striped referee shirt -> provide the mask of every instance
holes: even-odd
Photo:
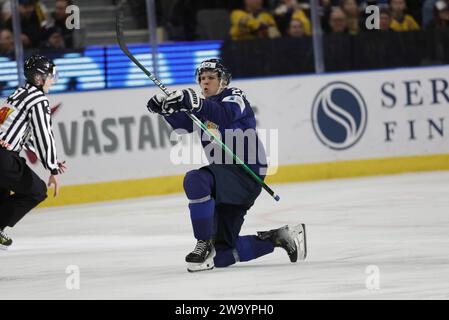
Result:
[[[19,87],[14,93],[9,96],[4,104],[0,106],[0,142],[2,146],[11,151],[20,152],[24,147],[35,152],[40,159],[45,169],[50,170],[52,174],[58,174],[58,169],[55,141],[52,126],[49,102],[43,91],[28,82],[24,87]]]

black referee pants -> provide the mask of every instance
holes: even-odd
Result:
[[[26,214],[47,198],[47,189],[46,185],[27,165],[25,159],[20,157],[18,153],[10,151],[0,147],[0,228],[8,227],[14,227],[16,223],[22,219]],[[11,190],[15,193],[11,195]]]

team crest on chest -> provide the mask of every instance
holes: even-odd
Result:
[[[216,136],[221,139],[221,134],[219,130],[219,126],[213,122],[209,121],[206,121],[206,126],[210,132],[214,134]]]

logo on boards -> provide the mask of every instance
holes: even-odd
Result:
[[[335,150],[342,150],[347,149],[355,145],[363,135],[367,124],[367,109],[366,104],[362,96],[358,90],[349,84],[344,82],[333,82],[328,84],[320,90],[314,100],[312,108],[312,123],[315,133],[321,142],[326,146]]]

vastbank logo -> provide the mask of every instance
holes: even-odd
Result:
[[[362,136],[365,130],[367,122],[367,109],[365,101],[359,91],[349,84],[344,82],[332,82],[320,90],[314,100],[312,108],[312,123],[314,131],[321,142],[328,147],[335,150],[342,150],[350,148],[357,143]]]

